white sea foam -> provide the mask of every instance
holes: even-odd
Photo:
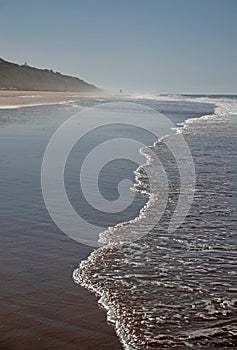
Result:
[[[29,98],[42,97],[42,95],[23,95],[19,96],[19,98]]]
[[[27,104],[11,105],[2,105],[1,104],[0,109],[16,109],[30,107],[46,106],[51,105],[61,105],[65,104],[65,101],[61,102],[45,102],[37,103]]]
[[[124,235],[128,236],[128,231],[131,231],[131,241],[133,236],[132,234],[134,225],[141,224],[149,225],[149,215],[152,211],[152,208],[156,208],[160,201],[160,193],[151,193],[144,188],[141,192],[149,197],[148,201],[140,211],[138,216],[133,219],[126,222],[123,222],[107,229],[99,234],[99,243],[102,245],[119,245],[123,243],[123,237]],[[185,133],[188,127],[193,124],[198,123],[202,120],[207,122],[215,120],[224,120],[224,118],[234,113],[235,108],[237,108],[237,100],[223,99],[219,100],[203,97],[198,98],[200,103],[206,103],[215,104],[216,106],[213,114],[203,116],[199,118],[189,118],[178,127],[174,129],[178,135],[180,133]],[[144,167],[145,168],[152,164],[155,161],[156,157],[149,147],[141,148],[140,152],[147,158],[147,162],[143,166],[139,166],[135,173],[135,183],[131,190],[136,191],[138,186],[142,185],[142,180],[140,180],[140,169]],[[172,95],[171,98],[192,102],[196,102],[197,98],[194,99],[176,95]],[[159,141],[163,141],[171,136],[169,135],[165,135],[155,142],[152,146],[156,146]],[[136,95],[141,97],[148,96],[152,99],[153,95]],[[133,94],[131,98],[135,98]],[[167,96],[160,96],[163,97],[167,98]]]
[[[119,243],[114,235],[123,230],[133,229],[133,225],[140,224],[147,222],[144,224],[149,224],[149,214],[152,210],[152,206],[157,204],[158,199],[155,193],[150,193],[144,189],[144,193],[148,195],[149,199],[146,205],[141,210],[138,217],[134,219],[109,228],[100,234],[100,243],[104,244],[105,246],[92,253],[86,262],[82,262],[79,269],[75,270],[73,275],[74,280],[95,293],[101,297],[99,303],[104,307],[107,312],[107,317],[110,322],[114,324],[115,330],[123,345],[125,350],[136,350],[135,348],[127,344],[127,339],[123,333],[123,331],[120,326],[119,320],[116,316],[116,310],[113,304],[109,302],[109,297],[104,293],[103,288],[97,289],[91,284],[89,280],[83,282],[80,276],[80,269],[89,261],[93,261],[106,247],[115,245]],[[136,95],[136,99],[156,99],[169,101],[172,100],[206,103],[214,104],[216,106],[213,114],[209,115],[205,115],[199,118],[188,119],[178,127],[176,129],[176,133],[185,133],[188,129],[203,121],[207,123],[215,121],[225,121],[225,118],[236,113],[237,107],[237,101],[228,99],[215,99],[203,97],[193,99],[191,98],[185,98],[182,96],[158,96]],[[211,335],[218,331],[218,329],[207,329],[203,331],[192,332],[188,334],[189,338],[204,335]],[[154,157],[152,157],[152,153],[148,152],[149,147],[141,151],[147,158],[147,162],[145,166],[149,166],[154,161]],[[136,185],[141,185],[141,181],[139,178],[141,166],[135,173],[136,184],[134,186],[133,190],[136,190]],[[212,313],[212,309],[207,305],[209,312]],[[134,95],[127,98],[135,98]],[[165,138],[169,137],[168,134]]]
[[[142,94],[129,94],[131,95],[127,95],[121,96],[124,98],[129,100],[133,99],[138,100],[147,100],[162,101],[185,102],[200,103],[204,103],[216,105],[216,109],[214,115],[221,115],[228,113],[228,115],[231,114],[236,114],[237,112],[237,99],[234,99],[222,97],[217,99],[218,98],[208,97],[204,97],[187,96],[175,94],[165,95]]]

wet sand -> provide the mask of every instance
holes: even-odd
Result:
[[[64,92],[57,92],[35,91],[24,91],[4,90],[0,90],[0,108],[14,108],[26,106],[33,106],[37,105],[50,104],[63,103],[68,101],[97,99],[95,98],[100,96],[99,94],[95,95],[95,93],[86,93]]]
[[[0,276],[1,280],[0,301],[1,306],[0,317],[0,349],[23,350],[88,350],[93,349],[116,350],[123,349],[113,329],[106,322],[106,313],[98,307],[97,300],[95,296],[80,286],[75,285],[71,277],[73,269],[77,266],[77,262],[86,258],[91,248],[83,246],[64,237],[58,240],[50,239],[45,230],[44,237],[26,237],[21,231],[15,235],[10,233],[1,239],[1,246],[4,252],[1,257],[1,269]]]
[[[30,136],[22,136],[19,140],[17,135],[5,138],[7,128],[1,128],[2,133],[0,138],[2,152],[0,156],[2,167],[1,181],[2,181],[0,205],[1,209],[0,262],[1,267],[0,272],[0,350],[88,350],[92,349],[111,350],[122,350],[121,345],[112,326],[107,324],[105,311],[97,306],[97,298],[91,293],[73,282],[72,273],[81,260],[85,260],[90,253],[92,249],[71,240],[56,227],[49,217],[43,201],[40,186],[40,170],[41,152],[44,148],[38,153],[35,141],[29,146],[28,140]],[[24,92],[1,92],[2,100],[8,106],[13,99],[16,105]],[[42,99],[37,101],[43,104],[47,101],[53,102],[51,97],[54,93],[43,93]],[[80,99],[80,94],[68,94],[66,98]],[[64,94],[55,93],[56,99],[62,99]],[[38,159],[35,163],[31,159]]]

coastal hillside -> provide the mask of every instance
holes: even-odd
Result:
[[[24,65],[20,65],[6,61],[0,58],[0,89],[9,90],[18,90],[39,91],[78,92],[95,92],[100,90],[93,85],[89,84],[82,80],[76,77],[68,76],[52,70],[46,69],[40,69],[28,66],[26,63]]]

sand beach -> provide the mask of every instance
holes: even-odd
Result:
[[[65,92],[59,92],[37,91],[27,91],[5,90],[0,90],[0,109],[11,108],[15,108],[27,106],[33,106],[42,105],[63,103],[71,101],[86,100],[92,100],[97,98],[98,96],[95,95],[95,93],[87,93]]]

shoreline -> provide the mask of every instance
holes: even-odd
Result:
[[[102,246],[91,252],[86,260],[82,260],[79,264],[77,268],[73,272],[73,279],[79,286],[83,287],[95,295],[95,296],[99,296],[98,302],[98,306],[101,305],[106,313],[107,323],[112,324],[117,336],[121,343],[124,349],[129,350],[135,350],[138,348],[130,345],[124,337],[119,320],[121,315],[118,316],[118,312],[115,307],[113,302],[111,302],[110,297],[107,290],[92,284],[92,280],[84,278],[83,273],[85,273],[86,265],[94,261],[98,255],[98,251],[102,251],[108,249],[106,248],[112,247],[108,241]],[[115,231],[117,227],[120,227],[125,224],[132,223],[136,220],[136,222],[144,222],[144,217],[140,215],[145,212],[149,211],[150,207],[158,200],[152,197],[152,193],[146,193],[148,200],[144,206],[140,211],[137,217],[133,218],[126,222],[120,222],[116,225],[112,227]],[[147,148],[151,147],[155,147],[158,142],[165,139],[182,133],[189,123],[196,119],[194,118],[189,118],[180,125],[176,127],[175,135],[171,133],[161,137],[154,143],[150,146],[147,146]],[[138,176],[140,168],[144,168],[150,164],[151,158],[144,151],[143,155],[147,158],[147,162],[136,169],[135,174],[135,179],[133,187],[134,189],[136,184],[140,185],[141,181]],[[212,114],[204,115],[197,118],[197,120],[204,118],[216,117],[220,113],[222,113],[221,107],[216,103]],[[106,228],[102,233],[106,232]],[[127,231],[127,225],[126,228]]]
[[[86,254],[80,254],[78,245],[74,247],[73,242],[67,243],[73,248],[65,250],[71,255],[61,257],[61,251],[65,248],[64,244],[56,249],[54,245],[49,247],[48,238],[43,246],[38,251],[42,252],[49,251],[48,261],[44,255],[44,261],[42,266],[38,263],[34,276],[39,277],[32,289],[23,283],[25,278],[21,281],[19,278],[24,271],[24,261],[16,266],[16,276],[12,275],[11,280],[7,281],[13,292],[9,294],[9,288],[5,288],[7,297],[13,304],[19,307],[20,317],[18,311],[7,321],[11,327],[20,328],[21,334],[19,337],[19,330],[13,332],[14,337],[9,337],[8,330],[2,332],[0,339],[0,346],[9,346],[13,349],[30,349],[32,346],[35,350],[50,349],[64,350],[65,346],[69,345],[72,349],[78,346],[83,350],[94,349],[122,349],[122,347],[132,350],[133,348],[124,343],[119,342],[120,337],[116,336],[113,322],[107,318],[106,323],[106,315],[108,318],[108,308],[102,302],[98,294],[90,291],[87,287],[71,283],[70,274],[76,259],[78,265],[78,256],[80,257],[79,262],[87,261],[88,255],[87,247]],[[25,300],[24,295],[28,296],[27,304],[31,306],[30,314],[28,308],[25,312]],[[46,273],[44,268],[45,264],[50,267],[50,276],[47,269]],[[12,273],[12,266],[9,262],[9,269],[6,274]],[[8,314],[10,309],[6,306],[3,314]],[[35,329],[37,329],[39,338],[35,341]],[[14,292],[20,288],[21,290],[17,294],[17,299]],[[89,97],[84,95],[84,99],[89,99]],[[47,278],[41,274],[47,273]],[[24,256],[31,253],[24,252]],[[36,256],[29,260],[34,261]],[[79,268],[74,267],[73,272]],[[11,250],[6,249],[10,254]],[[94,95],[92,99],[97,99]],[[54,250],[59,248],[59,252]],[[51,263],[55,260],[55,265]],[[100,303],[98,307],[98,297]],[[181,128],[186,127],[183,124]],[[9,244],[12,245],[12,239]],[[85,249],[81,247],[82,252]]]
[[[32,91],[28,91],[6,90],[0,90],[0,109],[11,109],[25,107],[29,107],[43,105],[58,104],[62,104],[68,102],[83,100],[96,100],[97,98],[101,98],[102,94],[89,93],[83,92],[66,92]]]

